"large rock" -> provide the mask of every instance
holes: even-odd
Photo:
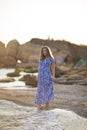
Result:
[[[75,63],[78,59],[82,58],[86,60],[87,58],[87,46],[77,45],[74,44],[67,41],[61,40],[63,41],[58,40],[54,41],[55,40],[48,40],[50,39],[45,40],[36,38],[32,38],[34,39],[31,39],[30,43],[31,43],[36,46],[37,45],[43,46],[46,45],[50,47],[56,59],[57,63],[61,62],[70,63],[74,62]]]
[[[73,59],[69,51],[62,50],[58,52],[58,54],[57,52],[55,56],[56,60],[56,64],[60,65],[64,65],[64,64],[73,62]]]
[[[87,85],[87,67],[86,66],[84,67],[80,66],[82,67],[78,67],[66,66],[58,66],[60,67],[56,68],[56,77],[55,81],[56,83],[65,84],[81,84],[79,85],[83,84],[81,85]],[[60,71],[60,76],[59,74]]]
[[[1,49],[0,56],[1,56],[0,59],[1,62],[0,66],[12,67],[16,67],[15,66],[28,68],[30,66],[35,67],[37,68],[39,64],[39,56],[41,47],[45,45],[50,47],[52,51],[56,61],[56,65],[58,66],[60,64],[69,64],[73,63],[76,64],[76,62],[80,59],[82,59],[87,60],[87,46],[79,46],[63,40],[62,41],[58,40],[55,40],[51,39],[53,40],[48,39],[44,40],[42,39],[34,38],[29,41],[21,45],[20,46],[17,40],[13,40],[11,41],[7,44],[7,48],[5,50],[5,47],[3,43],[0,43],[0,51]],[[20,63],[18,62],[19,60],[20,62]],[[2,62],[5,61],[4,63]],[[5,54],[5,58],[4,56]]]
[[[20,76],[20,72],[17,68],[14,72],[7,73],[7,76],[10,77],[16,77]]]
[[[5,44],[0,41],[0,57],[4,57],[6,53],[5,48]]]
[[[74,111],[75,112],[81,116],[86,117],[87,119],[87,86],[79,85],[66,85],[54,84],[54,100],[51,104],[50,102],[50,109],[56,108],[60,108]],[[30,87],[26,86],[22,88],[12,87],[12,89],[1,88],[0,91],[0,99],[4,99],[16,102],[17,103],[19,103],[23,105],[34,106],[36,106],[35,101],[34,103],[36,93],[36,89],[38,88],[33,88],[29,86]]]
[[[68,111],[59,109],[55,109],[47,111],[46,110],[38,112],[36,107],[24,106],[18,105],[12,102],[4,100],[0,100],[0,129],[3,130],[86,130],[87,128],[87,119],[83,118],[71,111]]]
[[[6,56],[5,44],[0,41],[0,67],[4,67],[5,56]]]
[[[14,57],[10,56],[7,56],[5,57],[4,66],[9,68],[14,67],[12,68],[16,67],[17,61]]]
[[[19,43],[17,40],[13,40],[9,42],[8,43],[6,49],[6,55],[9,56],[14,57],[16,59],[18,51],[18,48],[20,44]]]
[[[13,40],[11,41],[7,44],[6,51],[6,58],[5,65],[8,67],[15,67],[17,63],[17,56],[19,45],[20,45],[18,41],[17,40]]]
[[[38,63],[39,59],[40,48],[39,44],[38,46],[30,44],[30,42],[29,42],[27,43],[26,43],[20,46],[18,51],[17,58],[19,61],[20,59],[20,63],[17,63],[17,66],[28,68],[30,66],[34,67],[38,67],[38,65],[39,61]]]
[[[26,85],[31,85],[33,87],[37,87],[37,77],[33,75],[24,75],[26,76],[22,76],[24,77],[20,79],[20,80],[24,81]]]

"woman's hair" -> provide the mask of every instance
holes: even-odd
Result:
[[[47,58],[51,57],[54,58],[51,50],[48,46],[43,46],[40,51],[40,60],[44,60],[46,57],[46,56],[43,55],[43,49],[47,49],[47,54]]]

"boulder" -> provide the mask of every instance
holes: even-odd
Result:
[[[32,75],[24,75],[26,76],[22,76],[24,77],[19,80],[26,82],[24,83],[27,85],[31,85],[33,87],[37,87],[37,80],[36,76]]]
[[[4,64],[5,67],[15,67],[17,63],[17,55],[19,44],[17,40],[14,40],[10,41],[7,45],[6,50],[6,54]]]
[[[5,44],[0,41],[0,67],[4,67],[5,55],[6,55]]]
[[[56,60],[56,63],[59,65],[63,65],[69,63],[73,62],[72,61],[72,56],[71,55],[68,51],[62,50],[58,52],[58,54],[57,52],[55,56]]]
[[[10,67],[8,68],[13,67],[13,68],[17,66],[16,65],[17,62],[15,58],[11,56],[7,56],[5,57],[4,66],[6,67]]]
[[[17,59],[21,61],[21,63],[17,63],[17,66],[20,67],[28,68],[30,66],[34,67],[38,67],[39,61],[38,63],[39,59],[39,56],[40,46],[36,46],[29,43],[24,43],[26,44],[21,45],[19,48],[17,56]]]
[[[16,69],[15,71],[7,74],[7,76],[12,77],[16,77],[20,76],[20,70]]]
[[[6,53],[5,48],[5,44],[0,41],[0,57],[4,57]]]
[[[10,43],[7,44],[6,51],[6,55],[12,57],[16,59],[16,58],[18,51],[19,45],[20,45],[18,41],[16,40],[12,40],[8,42]]]
[[[68,67],[68,68],[61,67],[62,73],[62,75],[60,72],[60,75],[56,76],[55,82],[61,84],[74,84],[87,85],[87,67],[86,66],[84,67],[80,66],[82,67],[75,68],[77,67],[72,67],[72,69]]]

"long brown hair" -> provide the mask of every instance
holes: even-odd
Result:
[[[44,59],[52,57],[53,59],[54,57],[51,50],[48,46],[43,46],[40,51],[40,60],[44,60]],[[43,55],[43,49],[47,49],[47,57]]]

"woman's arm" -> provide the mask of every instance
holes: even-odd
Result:
[[[55,77],[55,62],[52,62],[50,68],[51,68],[51,72],[54,79]]]

